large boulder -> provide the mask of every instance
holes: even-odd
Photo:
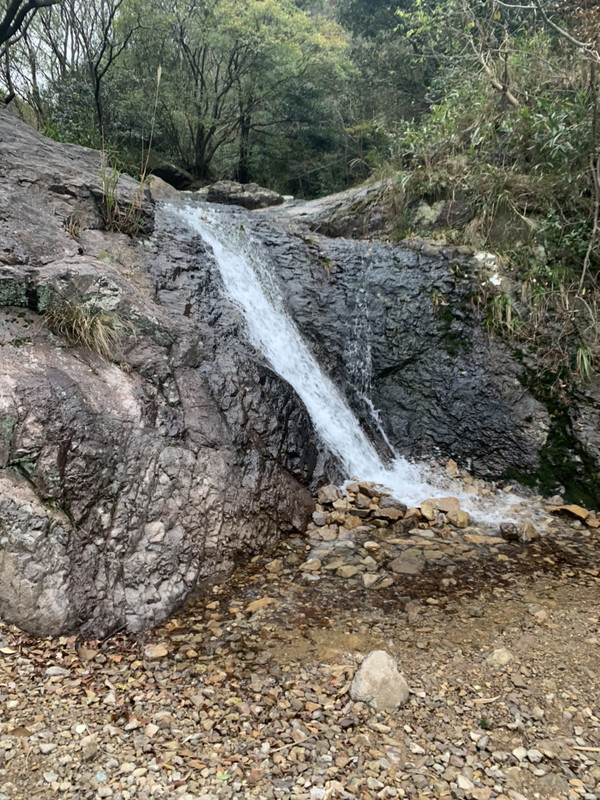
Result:
[[[393,211],[390,207],[394,193],[393,183],[388,180],[380,180],[347,189],[337,193],[308,201],[300,200],[286,203],[284,207],[275,209],[276,218],[330,237],[346,237],[358,239],[388,231],[393,223]]]
[[[207,190],[207,201],[215,203],[241,206],[249,210],[253,210],[282,204],[285,198],[271,190],[254,183],[243,184],[225,180],[210,185]]]
[[[238,558],[245,558],[287,530],[303,530],[315,506],[305,486],[312,480],[317,457],[312,426],[295,394],[238,335],[243,326],[238,310],[224,298],[219,274],[203,243],[166,214],[155,217],[147,196],[142,196],[139,212],[155,234],[138,242],[123,234],[104,231],[99,153],[52,142],[0,111],[0,559],[0,615],[38,636],[74,632],[101,637],[120,627],[139,629],[166,617],[199,583],[228,573]],[[107,319],[127,320],[123,338],[108,360],[51,332],[40,313],[67,300],[77,309],[101,309]],[[123,208],[139,198],[139,185],[122,177],[116,190]]]
[[[183,168],[173,163],[166,160],[154,151],[151,151],[148,161],[147,168],[151,174],[156,176],[166,183],[178,190],[186,190],[191,188],[195,185],[196,181],[193,175]]]

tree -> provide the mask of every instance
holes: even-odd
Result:
[[[40,8],[55,5],[60,0],[7,0],[3,8],[0,6],[0,47],[0,53],[3,52],[2,48],[6,46],[12,38],[24,30],[34,15]]]
[[[149,121],[139,110],[151,107],[156,69],[162,65],[162,81],[156,121],[156,147],[188,170],[199,180],[210,180],[218,161],[218,171],[247,181],[253,173],[253,151],[268,141],[277,142],[282,131],[293,136],[307,123],[306,113],[317,114],[324,97],[333,98],[335,85],[339,91],[349,67],[345,54],[346,43],[341,30],[334,23],[319,19],[319,24],[289,0],[176,0],[167,7],[159,0],[154,0],[151,8],[147,7],[144,28],[132,41],[119,73],[117,97],[127,98],[119,118],[129,126],[150,131]]]
[[[0,57],[4,62],[4,67],[8,92],[5,102],[9,102],[15,97],[15,91],[12,83],[9,62],[9,46],[17,38],[23,35],[34,16],[42,8],[58,4],[59,0],[6,0],[0,4]]]

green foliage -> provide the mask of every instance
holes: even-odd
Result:
[[[115,121],[114,135],[121,147],[135,148],[148,145],[155,73],[159,64],[163,71],[161,97],[156,114],[154,147],[161,156],[184,167],[202,183],[217,177],[261,180],[284,189],[305,155],[317,172],[324,168],[345,135],[343,115],[335,113],[336,105],[342,100],[351,66],[346,54],[346,40],[340,28],[331,21],[305,13],[291,0],[208,0],[189,9],[189,2],[176,0],[166,12],[159,0],[143,3],[144,27],[134,37],[113,76],[120,112]],[[139,16],[134,4],[129,14]],[[131,24],[124,15],[122,25]]]
[[[583,382],[588,382],[592,376],[593,370],[594,358],[591,348],[585,343],[581,343],[577,349],[576,356],[576,369]]]
[[[456,71],[438,79],[432,87],[431,96],[434,102],[428,115],[419,122],[399,125],[393,144],[396,162],[400,168],[399,181],[408,203],[420,197],[428,201],[461,199],[471,207],[478,224],[471,232],[475,246],[510,249],[510,234],[498,237],[497,220],[503,215],[514,236],[526,244],[533,239],[544,247],[550,264],[566,266],[576,272],[586,251],[591,229],[589,197],[585,191],[589,166],[590,119],[588,98],[585,89],[576,86],[564,92],[536,90],[535,80],[529,91],[525,73],[519,76],[529,95],[529,105],[517,108],[507,105],[481,74],[475,78]]]
[[[109,166],[107,157],[103,153],[100,169],[100,177],[102,188],[102,196],[101,211],[107,231],[124,233],[133,238],[137,236],[142,230],[142,205],[144,182],[141,182],[133,202],[124,203],[118,197],[118,183],[121,176],[120,171]]]
[[[509,294],[503,293],[492,296],[488,304],[486,323],[490,328],[504,332],[508,334],[513,334],[519,326],[521,321],[519,312],[516,308],[512,298]]]
[[[76,304],[62,300],[51,305],[45,313],[45,320],[48,327],[53,333],[63,339],[71,346],[84,348],[96,354],[105,361],[120,360],[125,337],[135,334],[134,326],[120,314],[114,311],[107,311],[90,304]]]
[[[44,134],[59,141],[76,143],[95,149],[102,149],[104,144],[102,132],[99,128],[95,114],[92,88],[83,73],[72,72],[51,83],[44,89],[41,101],[46,112],[41,122],[41,129]]]

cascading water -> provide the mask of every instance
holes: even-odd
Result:
[[[348,477],[382,484],[396,496],[409,504],[417,504],[426,498],[448,492],[448,487],[435,486],[423,479],[426,468],[420,469],[398,456],[388,466],[383,463],[374,447],[362,430],[356,417],[332,380],[324,373],[291,317],[286,312],[281,295],[272,277],[268,253],[260,241],[238,224],[232,226],[230,212],[196,204],[174,209],[193,228],[213,250],[226,290],[242,311],[247,325],[249,340],[266,358],[277,373],[292,385],[304,403],[323,443],[340,461]],[[453,494],[463,499],[467,507],[472,505],[473,495],[463,495],[459,487],[453,486]]]

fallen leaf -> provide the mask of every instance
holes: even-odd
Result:
[[[276,602],[275,598],[268,597],[264,597],[256,600],[247,605],[245,609],[246,613],[253,613],[267,606]]]
[[[169,651],[166,645],[162,643],[159,643],[155,645],[149,645],[145,648],[144,653],[145,658],[149,660],[158,660],[167,656]]]
[[[23,737],[28,738],[33,734],[27,728],[22,726],[18,726],[9,731],[8,734],[9,735],[17,737]]]
[[[92,660],[98,655],[98,651],[88,647],[82,644],[78,649],[77,653],[80,659],[85,660]]]

